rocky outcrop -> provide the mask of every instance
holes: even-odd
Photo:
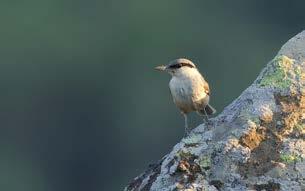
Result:
[[[291,190],[298,191],[305,190],[305,30],[287,42],[281,49],[276,57],[268,63],[254,83],[249,87],[231,104],[225,108],[223,112],[206,124],[202,124],[193,130],[188,137],[184,138],[174,147],[172,151],[156,164],[149,166],[145,172],[133,180],[124,190],[140,190],[167,191],[174,190],[206,190],[210,191],[223,190],[280,190],[284,191]]]

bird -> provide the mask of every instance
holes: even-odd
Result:
[[[173,101],[180,111],[184,117],[185,135],[189,134],[190,130],[188,126],[188,121],[187,114],[191,112],[195,111],[201,116],[205,117],[205,121],[209,120],[208,116],[212,115],[216,113],[216,109],[209,104],[210,98],[210,90],[208,82],[204,78],[199,71],[196,66],[191,60],[184,58],[179,58],[169,62],[167,65],[162,65],[155,67],[156,70],[161,71],[167,72],[171,75],[171,79],[169,83],[169,87],[170,91]]]

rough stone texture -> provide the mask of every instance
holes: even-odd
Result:
[[[220,190],[224,191],[243,190],[278,190],[285,191],[289,190],[298,191],[305,190],[305,66],[305,30],[285,44],[274,59],[268,63],[254,83],[243,92],[233,103],[226,107],[222,113],[210,120],[208,125],[203,124],[194,129],[189,136],[181,140],[168,155],[155,165],[151,165],[143,174],[133,180],[124,190],[129,191],[146,190],[161,191],[182,190],[189,191],[202,190],[215,191]]]

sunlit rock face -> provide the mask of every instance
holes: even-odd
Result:
[[[174,147],[172,151],[156,164],[149,167],[146,172],[134,179],[124,190],[153,190],[157,191],[182,190],[276,190],[291,190],[298,191],[305,190],[305,30],[286,43],[272,61],[270,61],[252,85],[245,90],[233,103],[226,107],[222,113],[210,120],[209,124],[203,124],[194,129],[189,136],[183,139]]]

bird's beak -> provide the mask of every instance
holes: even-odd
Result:
[[[161,71],[165,71],[166,67],[167,66],[162,65],[160,66],[155,67],[156,70]]]

